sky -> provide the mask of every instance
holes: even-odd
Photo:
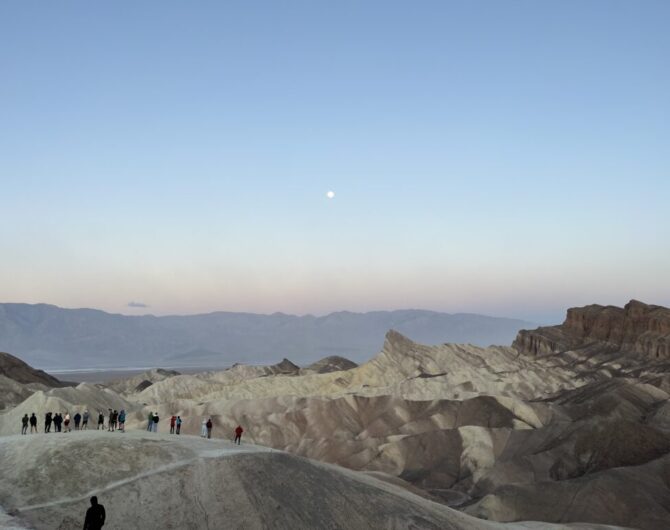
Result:
[[[190,314],[217,310],[299,314],[413,308],[519,317],[540,323],[561,322],[566,308],[593,303],[622,305],[632,298],[670,306],[670,1],[355,1],[161,2],[1,2],[0,18],[0,302],[53,303],[65,307],[91,307],[127,314]]]

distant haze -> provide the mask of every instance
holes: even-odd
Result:
[[[361,313],[339,312],[320,317],[279,314],[266,315],[222,312],[188,316],[127,316],[90,309],[65,309],[50,305],[0,304],[0,351],[6,351],[37,367],[52,370],[157,366],[226,366],[236,362],[251,363],[274,363],[285,357],[303,365],[329,355],[339,355],[355,361],[366,361],[381,349],[385,333],[392,328],[419,342],[434,344],[446,342],[469,343],[484,346],[493,344],[510,345],[520,328],[535,328],[534,324],[518,320],[470,314],[448,314],[417,310]]]

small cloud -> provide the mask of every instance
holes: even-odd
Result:
[[[131,308],[147,308],[150,306],[149,305],[139,302],[132,301],[128,303],[127,306]]]

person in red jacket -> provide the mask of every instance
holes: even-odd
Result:
[[[171,418],[170,423],[170,434],[174,434],[175,432],[176,418],[177,417],[173,415]]]
[[[239,446],[241,442],[241,436],[244,431],[242,427],[239,424],[235,430],[235,436],[234,443],[237,443]]]

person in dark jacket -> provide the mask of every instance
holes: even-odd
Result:
[[[244,431],[242,427],[239,424],[235,430],[235,434],[234,443],[237,443],[239,446],[241,443],[241,436]]]
[[[63,421],[62,417],[60,413],[56,413],[53,417],[54,429],[55,432],[61,432],[62,421]]]
[[[96,496],[92,496],[90,500],[91,506],[86,513],[84,526],[84,530],[101,530],[105,522],[106,516],[105,510],[103,505],[99,504]]]
[[[22,430],[21,434],[23,435],[27,434],[28,425],[29,421],[29,418],[27,414],[26,413],[22,419]]]
[[[52,420],[52,414],[51,412],[47,412],[45,416],[45,433],[49,433],[51,428]]]
[[[76,430],[80,430],[80,425],[82,417],[80,413],[78,411],[74,416],[75,431]]]
[[[179,435],[180,433],[182,422],[182,418],[181,420],[180,416],[177,416],[176,423],[176,434]]]
[[[211,437],[211,436],[213,425],[211,418],[209,418],[206,424],[207,434],[207,438],[210,439]]]
[[[104,415],[101,411],[98,416],[98,422],[97,429],[100,430],[104,430]]]
[[[31,429],[30,430],[32,435],[33,431],[37,433],[37,418],[34,412],[32,414],[29,420],[30,425]]]

